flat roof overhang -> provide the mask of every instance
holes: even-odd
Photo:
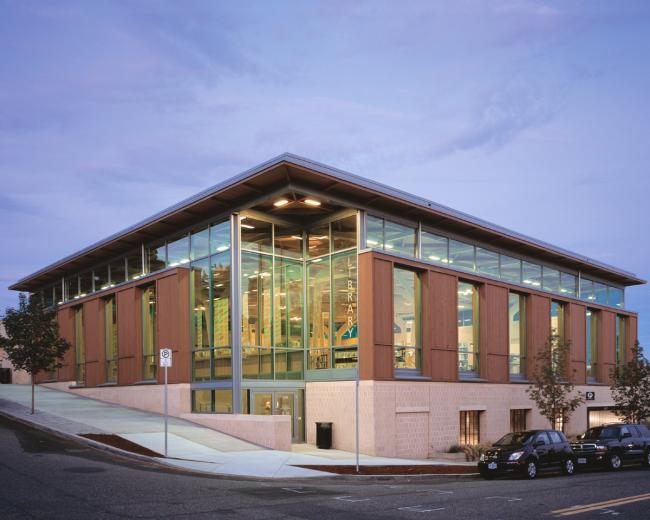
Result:
[[[58,281],[64,276],[87,269],[111,257],[126,253],[143,243],[150,242],[219,214],[243,208],[257,200],[283,189],[311,191],[327,199],[347,201],[352,205],[427,223],[494,246],[572,269],[623,286],[645,284],[644,280],[631,273],[487,222],[472,216],[359,176],[291,154],[283,154],[184,200],[132,226],[56,262],[20,280],[8,288],[13,290],[32,291]]]

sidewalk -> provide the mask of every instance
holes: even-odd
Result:
[[[221,475],[272,478],[331,477],[333,474],[295,466],[300,465],[355,465],[355,454],[336,450],[320,450],[313,446],[305,444],[294,445],[292,452],[270,450],[184,420],[169,417],[168,457],[153,457],[157,463],[188,470]],[[161,415],[137,410],[86,398],[63,392],[36,386],[36,414],[30,415],[31,397],[31,387],[27,385],[0,385],[0,412],[42,428],[67,435],[78,436],[84,434],[114,434],[158,453],[164,453],[164,423]],[[452,465],[443,461],[395,459],[361,455],[360,460],[361,465],[391,466],[398,465]],[[76,437],[83,442],[89,442],[82,437]]]

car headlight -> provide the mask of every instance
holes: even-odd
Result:
[[[509,461],[517,461],[524,453],[524,451],[515,451],[517,452],[513,452],[509,457]]]
[[[480,456],[479,460],[482,462],[485,461],[486,457],[484,453],[483,452]]]
[[[601,445],[596,445],[595,448],[597,452],[606,452],[607,450],[607,446]]]

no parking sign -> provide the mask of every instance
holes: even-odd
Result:
[[[172,349],[167,348],[163,348],[161,349],[160,350],[160,367],[171,367],[172,365]]]

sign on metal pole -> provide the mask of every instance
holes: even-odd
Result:
[[[164,456],[167,457],[168,453],[168,374],[167,369],[172,366],[172,349],[168,348],[160,348],[160,367],[164,367]]]

